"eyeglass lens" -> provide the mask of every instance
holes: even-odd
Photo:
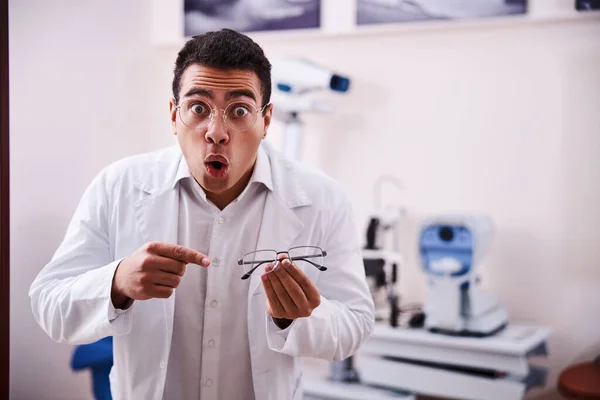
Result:
[[[248,102],[239,101],[229,104],[226,108],[223,115],[224,121],[229,128],[238,131],[243,131],[248,130],[253,127],[256,122],[258,111],[254,105]],[[187,100],[182,102],[179,111],[182,122],[189,128],[194,130],[201,129],[207,126],[213,117],[213,109],[205,102],[198,100]]]

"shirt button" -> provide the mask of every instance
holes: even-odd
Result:
[[[208,345],[210,347],[214,347],[215,343],[215,341],[213,340],[209,340]]]
[[[220,264],[220,260],[218,258],[214,258],[212,263],[214,266],[218,266]]]
[[[216,308],[218,303],[216,300],[212,300],[214,301],[211,301],[210,305],[212,308]]]
[[[163,369],[165,368],[165,363],[166,362],[162,361],[160,363],[160,368]]]
[[[223,217],[219,217],[218,219],[218,223],[221,224],[225,222],[223,221],[225,221]]]
[[[213,382],[211,379],[207,379],[205,382],[206,386],[212,386]]]

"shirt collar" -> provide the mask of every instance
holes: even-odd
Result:
[[[262,146],[259,146],[257,157],[252,177],[251,178],[250,183],[257,182],[264,184],[270,191],[273,191],[273,184],[270,161],[265,151]]]
[[[267,187],[271,191],[273,191],[273,184],[270,161],[268,156],[262,146],[259,146],[257,157],[252,175],[248,184],[242,193],[242,196],[253,183],[261,183]],[[193,179],[190,171],[184,156],[182,154],[178,167],[173,186],[174,186],[183,179]]]

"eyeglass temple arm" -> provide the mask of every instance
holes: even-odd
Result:
[[[268,262],[272,262],[270,261],[260,261],[259,263],[243,275],[242,279],[246,279],[247,278],[261,265]],[[254,264],[254,262],[243,262],[243,260],[238,260],[238,265],[245,265]]]
[[[304,256],[302,257],[298,257],[292,258],[293,261],[300,260],[300,261],[304,261],[314,266],[321,271],[323,271],[327,270],[327,267],[318,264],[312,261],[307,259],[307,258],[316,257],[322,257],[320,256]]]

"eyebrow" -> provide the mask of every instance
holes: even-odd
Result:
[[[240,97],[248,97],[257,102],[256,96],[251,90],[243,89],[237,89],[239,90],[234,90],[227,92],[225,96],[225,100],[229,100]],[[199,96],[207,97],[212,100],[214,97],[213,91],[205,89],[199,88],[192,88],[186,93],[185,93],[184,97]]]
[[[207,97],[211,99],[213,99],[214,96],[212,91],[200,88],[192,88],[186,93],[185,93],[184,97],[198,96],[202,96]]]
[[[225,100],[230,100],[234,98],[241,97],[248,97],[257,102],[257,100],[253,92],[249,90],[245,89],[242,89],[238,90],[234,90],[227,92],[225,96]]]

